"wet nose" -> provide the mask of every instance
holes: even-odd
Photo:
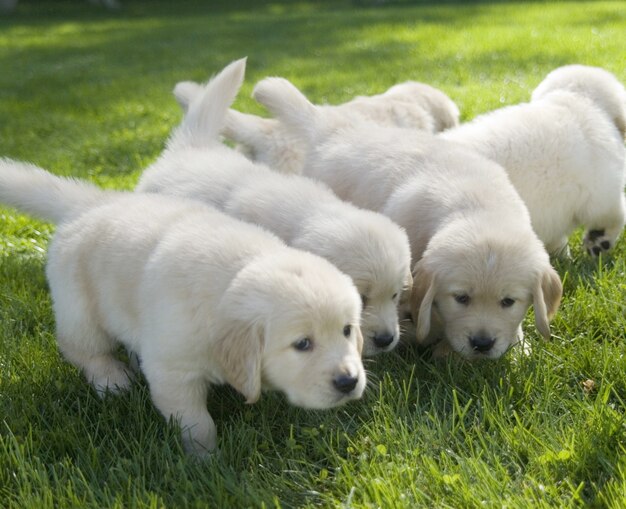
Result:
[[[337,376],[333,380],[333,384],[336,389],[342,393],[347,394],[353,391],[356,386],[358,382],[358,378],[351,375],[342,374]]]
[[[394,340],[394,335],[387,333],[384,333],[380,334],[375,334],[373,340],[375,345],[379,348],[384,348],[390,345]]]
[[[471,346],[475,351],[482,352],[486,352],[490,350],[493,346],[495,342],[495,338],[492,338],[488,336],[479,335],[481,336],[470,336],[469,341]]]

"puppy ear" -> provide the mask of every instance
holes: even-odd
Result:
[[[213,349],[214,354],[222,369],[225,380],[239,392],[245,396],[247,403],[254,403],[259,399],[261,392],[261,360],[264,343],[264,339],[259,325],[251,325],[240,320],[236,320],[229,323],[221,334]]]
[[[549,323],[556,312],[559,306],[562,294],[562,285],[559,276],[553,268],[549,267],[543,274],[537,284],[533,298],[533,302],[536,326],[541,335],[546,339],[550,339],[550,330]]]
[[[431,325],[431,318],[432,306],[435,294],[435,283],[433,275],[425,269],[422,262],[418,261],[414,266],[413,275],[413,285],[410,298],[410,305],[411,313],[416,324],[416,333],[417,341],[421,343],[427,338]]]
[[[357,326],[356,329],[357,349],[359,353],[359,355],[362,355],[364,341],[362,333],[360,326]]]
[[[405,280],[405,285],[402,290],[398,303],[398,312],[401,320],[402,319],[410,318],[412,314],[410,304],[410,298],[413,287],[413,277],[410,270]]]
[[[405,284],[406,286],[404,290],[409,293],[412,291],[414,280],[413,275],[409,270]]]

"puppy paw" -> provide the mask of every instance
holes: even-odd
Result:
[[[597,256],[610,250],[612,246],[612,241],[605,235],[605,229],[594,229],[586,232],[583,242],[583,246],[588,254],[591,256]]]
[[[128,389],[132,382],[133,377],[126,366],[122,362],[115,360],[111,360],[105,364],[101,361],[97,374],[95,372],[91,378],[91,383],[100,398],[104,397],[107,393],[118,394]]]

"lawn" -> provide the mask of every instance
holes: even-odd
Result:
[[[366,362],[371,383],[363,399],[333,411],[315,412],[291,408],[279,394],[267,394],[252,407],[226,386],[212,391],[207,405],[218,427],[219,452],[202,462],[184,456],[176,427],[165,422],[152,407],[146,385],[140,380],[127,395],[99,400],[78,372],[57,353],[51,305],[44,274],[45,249],[55,227],[0,207],[0,508],[260,507],[624,507],[626,503],[626,239],[621,240],[611,255],[595,262],[582,253],[580,231],[571,240],[572,259],[553,262],[564,281],[564,298],[549,343],[538,338],[529,312],[524,328],[535,349],[528,357],[509,355],[495,362],[470,364],[456,360],[433,361],[410,346]],[[400,80],[415,79],[439,87],[456,101],[465,119],[501,106],[527,100],[534,86],[554,67],[573,62],[602,66],[626,83],[626,11],[622,2],[497,2],[259,1],[123,0],[120,11],[108,11],[79,0],[23,0],[12,15],[0,15],[0,155],[31,161],[59,174],[83,177],[110,188],[131,189],[143,169],[157,157],[169,132],[182,116],[170,92],[177,80],[204,80],[232,60],[248,55],[247,80],[234,106],[245,111],[262,112],[249,96],[255,82],[268,75],[285,75],[317,102],[339,103],[356,95],[378,93]]]

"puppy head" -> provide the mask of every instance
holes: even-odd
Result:
[[[360,294],[362,303],[361,328],[364,338],[363,355],[370,356],[393,349],[399,341],[398,305],[403,294],[413,284],[410,269],[410,251],[408,238],[403,229],[386,217],[380,214],[355,208],[350,213],[346,210],[334,217],[317,218],[307,229],[307,235],[298,239],[298,247],[312,251],[328,260],[351,278]]]
[[[414,290],[411,297],[412,312],[417,324],[417,341],[424,342],[431,331],[433,318],[441,324],[444,338],[454,351],[469,359],[498,358],[521,339],[520,326],[530,305],[534,306],[536,327],[546,339],[550,336],[549,322],[559,306],[562,288],[558,275],[550,265],[547,254],[534,235],[520,237],[468,235],[458,232],[447,241],[428,248],[423,257],[414,267]]]
[[[218,320],[214,353],[221,367],[225,380],[245,396],[250,404],[259,398],[262,388],[278,390],[284,393],[292,404],[308,408],[329,408],[360,397],[364,390],[366,378],[361,359],[361,352],[363,340],[359,326],[360,298],[350,279],[322,258],[286,248],[281,253],[259,258],[240,271],[225,294],[216,313]]]
[[[600,68],[580,65],[567,65],[556,69],[549,73],[543,81],[537,86],[532,95],[532,100],[539,99],[554,91],[568,91],[578,94],[587,98],[608,115],[621,133],[622,138],[626,137],[626,92],[623,86],[612,73]]]

